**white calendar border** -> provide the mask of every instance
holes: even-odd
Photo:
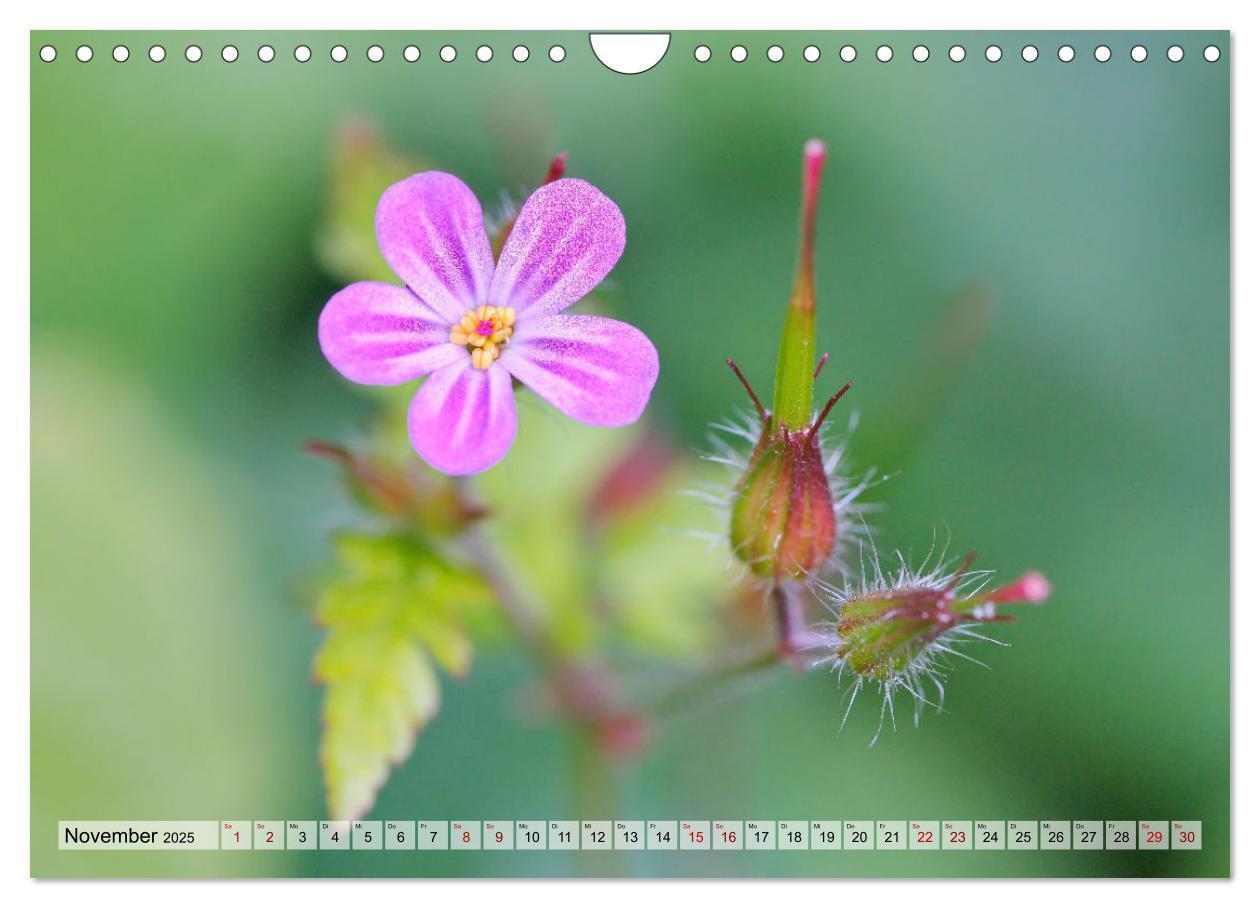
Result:
[[[6,416],[25,419],[29,441],[29,183],[29,88],[27,28],[487,28],[680,29],[689,28],[846,29],[861,28],[1234,28],[1233,74],[1235,159],[1260,159],[1256,114],[1245,117],[1238,98],[1259,110],[1256,54],[1260,39],[1257,15],[1242,2],[1123,3],[1116,0],[1058,0],[1050,13],[995,0],[953,0],[949,5],[920,0],[866,5],[783,1],[757,4],[688,7],[673,0],[636,0],[621,7],[577,1],[421,5],[394,0],[355,0],[354,4],[267,3],[256,0],[220,0],[205,6],[138,0],[93,3],[88,0],[62,0],[33,10],[5,11],[14,91],[3,91],[3,122],[15,124],[13,145],[6,144],[5,210],[16,214],[2,225],[4,248],[14,251],[15,294],[4,308],[0,335]],[[5,753],[2,804],[8,821],[0,825],[0,851],[17,862],[8,867],[2,888],[21,890],[10,902],[42,906],[82,902],[90,883],[32,885],[29,880],[29,748],[29,592],[29,442],[5,449],[1,474],[9,518],[0,525],[0,550],[6,553],[13,647],[11,697],[4,697],[3,728],[20,729],[14,750]],[[1236,305],[1232,394],[1233,465],[1260,452],[1260,320],[1257,266],[1236,258],[1234,299],[1249,305]],[[1123,898],[1113,882],[1056,881],[1053,886],[1033,887],[1016,882],[846,883],[845,898],[886,896],[889,886],[905,887],[936,903],[973,905],[1018,899],[1029,908],[1058,907],[1065,897]],[[162,905],[177,897],[188,908],[221,904],[226,897],[246,903],[277,895],[274,883],[233,882],[227,890],[172,882],[110,883],[106,894],[132,905]],[[1233,860],[1236,885],[1193,882],[1142,881],[1146,906],[1181,906],[1208,893],[1215,903],[1256,899],[1257,871]],[[1233,546],[1241,552],[1260,550],[1260,477],[1246,469],[1236,471]],[[1260,175],[1237,167],[1234,174],[1235,250],[1260,248]],[[833,897],[826,882],[759,883],[709,882],[725,906],[760,905],[778,889],[797,898]],[[1234,855],[1256,853],[1260,815],[1254,781],[1234,771],[1235,795],[1232,818]],[[634,886],[599,886],[598,900],[612,908],[641,905],[643,898],[713,899],[713,891],[701,895],[692,883],[657,882],[649,894]],[[355,889],[377,900],[404,896],[404,884],[343,882],[330,886],[304,885],[303,905],[341,907]],[[533,883],[509,896],[554,905],[589,903],[595,882]],[[425,896],[467,897],[471,885],[486,899],[509,897],[502,883],[428,883]],[[1256,719],[1233,710],[1231,743],[1256,764]],[[1260,659],[1233,659],[1238,694],[1256,703]],[[1235,571],[1231,588],[1236,602],[1260,603],[1260,577]],[[1257,640],[1257,609],[1236,611],[1238,640]],[[1233,402],[1253,401],[1246,410]]]

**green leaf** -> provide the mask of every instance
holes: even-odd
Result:
[[[317,618],[329,631],[314,661],[314,677],[326,685],[320,753],[330,814],[334,818],[356,818],[369,811],[391,768],[409,755],[418,732],[436,715],[440,705],[440,684],[434,665],[451,675],[464,676],[471,662],[472,647],[462,625],[465,611],[484,607],[488,593],[481,581],[418,539],[401,535],[344,535],[337,538],[338,570],[326,585],[318,603]]]

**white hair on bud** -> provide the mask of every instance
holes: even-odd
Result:
[[[836,526],[835,541],[826,562],[807,574],[805,582],[809,584],[819,578],[836,575],[846,578],[850,569],[849,560],[852,555],[852,541],[860,532],[868,537],[871,532],[863,516],[879,509],[877,505],[858,501],[859,497],[879,481],[873,468],[857,480],[846,475],[844,459],[847,438],[856,428],[858,416],[853,413],[842,439],[833,438],[826,425],[819,432],[822,461],[832,500]],[[724,526],[729,526],[737,494],[737,485],[746,470],[763,429],[762,418],[750,409],[740,408],[732,416],[710,425],[706,438],[710,450],[699,453],[702,460],[718,464],[727,469],[730,482],[720,485],[709,483],[690,490],[690,494],[713,507],[718,513]],[[736,562],[747,570],[747,564],[741,559]]]
[[[947,560],[948,538],[937,555],[935,533],[932,545],[922,562],[914,567],[899,550],[895,555],[896,565],[885,571],[876,548],[859,538],[859,573],[846,577],[839,587],[814,578],[808,585],[833,618],[815,627],[818,651],[826,651],[812,665],[829,667],[841,687],[848,678],[840,727],[844,729],[858,695],[867,683],[876,685],[880,696],[880,717],[870,746],[877,744],[886,720],[896,732],[895,697],[902,690],[912,699],[911,715],[916,728],[926,709],[943,713],[947,667],[951,658],[962,659],[988,669],[986,664],[959,650],[962,645],[976,640],[1003,646],[1009,645],[977,632],[978,623],[960,623],[954,624],[923,645],[922,649],[902,668],[885,680],[858,674],[849,663],[847,642],[839,628],[842,607],[850,601],[908,590],[943,591],[953,588],[958,598],[968,599],[980,593],[994,575],[992,570],[957,571],[957,560]],[[982,603],[970,613],[976,622],[992,618],[997,613],[995,603]]]

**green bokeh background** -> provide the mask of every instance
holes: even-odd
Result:
[[[298,593],[304,575],[327,556],[327,533],[347,516],[326,467],[299,453],[304,439],[348,434],[372,405],[325,364],[314,339],[317,314],[336,284],[316,266],[311,243],[325,197],[332,134],[348,116],[370,116],[398,146],[464,178],[484,200],[534,182],[555,149],[622,206],[630,230],[614,307],[657,341],[662,363],[655,415],[690,445],[740,401],[722,359],[734,355],[765,389],[795,253],[800,144],[817,135],[831,147],[819,218],[819,348],[832,351],[831,381],[854,378],[859,451],[880,451],[879,543],[922,554],[943,529],[1005,577],[1038,566],[1057,586],[1051,603],[1000,632],[1011,644],[953,672],[947,713],[867,745],[879,709],[866,697],[840,734],[841,697],[826,672],[785,678],[672,728],[620,781],[618,818],[873,819],[1202,819],[1202,852],[650,853],[627,857],[621,872],[653,875],[1223,875],[1229,873],[1229,36],[1225,33],[675,33],[669,55],[647,74],[625,78],[599,65],[582,33],[42,33],[32,34],[32,872],[37,875],[559,875],[610,872],[593,855],[566,853],[68,853],[53,847],[57,819],[313,819],[324,815],[317,747],[319,693],[307,674],[318,636]],[[445,684],[443,711],[382,792],[371,818],[570,818],[571,743],[562,731],[521,721],[512,692],[526,676],[524,663],[503,654],[479,660],[469,681]],[[974,278],[989,281],[998,302],[978,353],[912,450],[880,442],[880,425],[914,405],[894,392],[951,296]],[[1127,58],[1134,42],[1152,49],[1143,65]],[[714,47],[709,64],[692,60],[696,43]],[[238,63],[218,59],[224,43],[241,47]],[[292,60],[298,42],[315,49],[311,63]],[[873,48],[887,41],[897,55],[877,64]],[[837,59],[843,42],[860,49],[852,65]],[[190,42],[206,50],[195,66],[182,58]],[[747,63],[729,61],[732,44],[750,47]],[[400,59],[406,43],[422,48],[419,64]],[[550,44],[569,48],[563,64],[546,59]],[[1042,51],[1034,65],[1018,59],[1028,42]],[[1001,63],[983,60],[988,43],[1005,48]],[[460,56],[440,64],[437,49],[449,41]],[[778,65],[764,58],[771,42],[787,49]],[[131,47],[129,63],[110,59],[113,44]],[[1111,63],[1093,61],[1098,43],[1114,48]],[[800,58],[808,42],[824,52],[814,65]],[[910,60],[918,42],[933,51],[927,64]],[[517,42],[533,50],[526,64],[510,59]],[[1069,65],[1054,58],[1064,42],[1078,51]],[[58,47],[54,64],[38,62],[42,44]],[[341,65],[327,57],[336,42],[351,52]],[[969,51],[960,65],[945,56],[955,42]],[[388,54],[374,65],[363,54],[375,42]],[[73,59],[81,43],[96,49],[90,64]],[[147,60],[150,44],[166,46],[165,63]],[[262,43],[278,48],[268,65],[254,55]],[[1202,60],[1206,44],[1222,47],[1220,63]],[[1163,55],[1174,42],[1187,50],[1180,64]],[[490,64],[474,59],[480,43],[495,48]]]

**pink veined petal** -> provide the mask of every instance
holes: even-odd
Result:
[[[381,197],[376,214],[377,242],[389,266],[427,305],[454,324],[466,310],[483,303],[495,265],[485,230],[481,206],[472,191],[459,179],[447,173],[432,171],[414,175],[388,188]]]
[[[576,302],[597,286],[617,262],[625,246],[625,221],[617,205],[588,182],[572,178],[558,180],[540,187],[526,201],[501,252],[490,287],[489,301],[492,305],[513,306],[520,316],[528,312],[530,317],[556,314]]]
[[[635,327],[613,319],[586,315],[559,315],[531,320],[520,326],[498,361],[532,390],[569,417],[590,425],[621,426],[636,421],[646,406],[659,372],[658,354],[650,340]]]
[[[468,359],[465,349],[449,342],[449,327],[407,288],[377,282],[361,282],[346,287],[331,298],[320,315],[318,330],[320,347],[328,361],[346,378],[361,384],[394,385],[412,380],[459,359]]]
[[[503,458],[514,440],[517,424],[511,377],[507,370],[496,364],[486,371],[474,367],[465,353],[462,361],[441,368],[427,379],[416,394],[408,413],[408,430],[414,448],[424,460],[437,469],[452,475],[464,475],[485,471]]]

